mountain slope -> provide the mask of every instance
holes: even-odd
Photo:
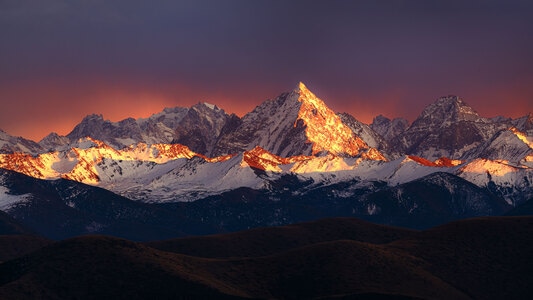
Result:
[[[101,233],[141,240],[163,238],[183,235],[179,230],[170,225],[162,226],[167,219],[161,217],[156,214],[158,208],[130,200],[103,189],[63,179],[51,181],[37,179],[14,172],[0,169],[0,182],[5,194],[13,198],[1,208],[25,227],[42,236],[53,239],[60,239],[90,233]],[[171,217],[176,218],[176,214]]]
[[[28,235],[33,234],[33,232],[22,224],[14,219],[8,214],[0,210],[0,236],[13,235]]]
[[[329,241],[342,240],[352,240],[374,244],[383,244],[414,235],[416,231],[405,229],[380,225],[353,218],[333,218],[295,224],[285,226],[260,228],[232,233],[207,236],[189,237],[168,240],[148,242],[148,246],[165,251],[200,257],[213,258],[246,257],[257,257],[274,254],[291,249]]]
[[[396,118],[392,120],[383,116],[384,115],[379,115],[375,117],[370,125],[370,128],[380,135],[385,141],[390,142],[396,137],[404,132],[409,126],[408,121],[402,118]]]
[[[513,127],[511,127],[495,133],[491,138],[470,151],[466,152],[464,156],[471,159],[482,158],[497,160],[505,160],[515,164],[524,163],[527,157],[533,154],[533,138],[529,138],[526,134]]]
[[[401,147],[406,153],[419,156],[430,160],[434,160],[443,157],[458,159],[462,158],[464,153],[489,139],[500,129],[505,128],[504,124],[495,123],[481,117],[468,105],[456,96],[448,96],[440,98],[434,103],[426,107],[419,116],[406,131],[399,135],[390,142],[394,146]]]
[[[33,252],[42,248],[43,247],[52,243],[52,241],[38,236],[32,235],[0,235],[0,263],[20,257]]]
[[[195,266],[203,264],[194,259],[159,251],[125,240],[95,236],[87,236],[59,242],[38,251],[22,259],[11,261],[0,265],[0,299],[34,299],[38,298],[61,299],[145,299],[149,298],[166,299],[184,298],[189,299],[211,298],[222,299],[231,299],[239,298],[227,294],[238,292],[212,279]]]
[[[204,298],[305,299],[341,298],[354,299],[495,299],[505,298],[520,299],[529,297],[533,271],[529,259],[533,244],[529,238],[533,232],[533,217],[492,217],[458,221],[420,232],[402,232],[395,228],[381,227],[350,219],[332,219],[286,227],[262,229],[228,235],[208,237],[202,240],[184,239],[181,244],[189,253],[209,245],[213,254],[220,247],[223,253],[219,258],[205,258],[177,253],[158,250],[139,243],[102,236],[86,236],[58,242],[23,257],[0,264],[0,295],[1,299],[70,298],[82,299],[109,298],[120,299],[175,298],[200,299]],[[390,239],[363,242],[358,239],[361,231],[365,233],[380,233],[388,235]],[[282,247],[273,247],[262,254],[248,253],[238,244],[250,245],[255,249],[271,243]],[[319,233],[314,241],[312,235],[299,235],[307,229]],[[330,239],[328,233],[344,232]],[[297,241],[291,245],[282,245],[287,241]]]
[[[504,200],[493,195],[488,191],[477,186],[461,178],[448,173],[433,173],[419,179],[373,193],[368,195],[364,201],[369,209],[370,214],[369,219],[384,224],[391,224],[413,228],[426,228],[455,220],[478,216],[501,215],[511,208]]]
[[[512,125],[518,129],[519,130],[524,132],[529,136],[533,136],[533,113],[529,112],[528,114],[520,118],[518,118],[512,121]]]
[[[125,146],[131,142],[138,141],[142,139],[140,128],[133,118],[128,118],[116,123],[104,119],[102,115],[93,114],[85,117],[66,137],[71,141],[76,141],[83,138],[90,137],[97,140],[103,141],[119,149]]]
[[[377,149],[385,155],[395,155],[399,154],[395,152],[394,149],[391,149],[386,140],[379,134],[373,130],[370,126],[363,123],[359,121],[351,115],[346,113],[340,113],[336,115],[338,115],[343,123],[351,129],[355,136],[359,137],[370,147]]]
[[[93,114],[87,116],[66,136],[71,143],[87,137],[105,142],[116,149],[121,149],[127,146],[141,142],[150,143],[168,143],[174,139],[174,135],[173,128],[170,128],[166,125],[176,125],[176,120],[181,120],[188,110],[185,108],[178,108],[174,109],[165,109],[163,113],[156,114],[149,118],[136,120],[132,118],[128,118],[117,122],[112,122],[104,119],[102,115]]]
[[[131,145],[140,143],[153,144],[164,144],[177,143],[186,145],[195,151],[206,155],[210,154],[222,129],[232,117],[216,106],[206,103],[199,103],[189,108],[176,107],[168,108],[147,118],[129,118],[116,122],[105,120],[102,115],[93,114],[87,116],[65,137],[52,133],[39,142],[41,146],[47,149],[51,147],[58,150],[81,139],[88,137],[102,141],[118,150]]]
[[[36,236],[33,231],[29,229],[20,222],[14,219],[6,213],[0,210],[0,263],[9,260],[22,256],[48,245],[51,241],[42,237]],[[1,194],[0,198],[2,198]]]
[[[369,149],[368,145],[359,137],[354,135],[351,129],[343,123],[339,116],[332,111],[301,82],[296,89],[289,93],[284,93],[274,100],[267,100],[242,118],[242,122],[235,130],[220,138],[215,149],[215,155],[239,152],[259,146],[274,154],[284,157],[299,155],[313,155],[323,152],[330,152],[337,155],[343,155],[356,156]]]
[[[529,237],[533,234],[533,217],[490,217],[463,220],[443,225],[420,233],[419,235],[394,242],[389,246],[407,251],[410,254],[422,259],[430,265],[428,269],[434,274],[467,294],[474,299],[521,299],[529,297],[530,291],[528,287],[533,280],[533,266],[530,262],[529,254],[533,249],[533,243]]]
[[[518,165],[502,160],[495,161],[486,159],[476,159],[457,168],[456,174],[461,177],[478,186],[486,189],[496,196],[506,200],[506,202],[514,206],[518,205],[533,197],[533,169],[525,166]]]
[[[176,143],[186,145],[192,150],[198,153],[201,153],[207,156],[211,156],[216,143],[223,129],[230,118],[230,116],[213,104],[200,103],[191,107],[175,128],[175,137],[172,143]]]
[[[30,140],[25,139],[22,137],[16,137],[12,136],[0,129],[0,153],[11,153],[15,152],[34,153],[38,153],[43,150],[40,145]]]

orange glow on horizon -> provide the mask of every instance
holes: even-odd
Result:
[[[246,113],[254,108],[258,104],[246,102],[242,99],[232,99],[225,97],[213,97],[208,94],[196,94],[189,88],[184,88],[174,85],[170,88],[153,92],[148,88],[139,87],[135,88],[119,86],[109,86],[104,83],[87,81],[83,87],[70,84],[52,81],[41,81],[10,85],[0,90],[0,99],[9,99],[9,101],[3,100],[1,129],[14,136],[20,136],[37,142],[50,133],[55,132],[61,135],[66,135],[88,114],[102,114],[105,120],[117,122],[126,118],[145,118],[162,111],[167,107],[189,107],[200,102],[206,102],[214,104],[228,113],[234,113],[242,117]],[[24,106],[24,112],[20,111],[20,106]]]
[[[207,102],[216,105],[230,114],[234,113],[241,117],[268,99],[273,99],[288,89],[282,90],[269,84],[243,85],[238,88],[226,87],[195,87],[173,83],[145,83],[140,80],[117,82],[103,78],[76,78],[65,80],[55,79],[5,83],[0,84],[0,99],[2,106],[0,113],[0,128],[9,134],[39,141],[51,132],[66,135],[87,115],[95,113],[103,115],[104,119],[116,122],[129,117],[138,118],[145,118],[162,111],[165,107],[189,107],[199,102]],[[423,102],[412,102],[408,95],[404,89],[398,88],[376,92],[372,95],[353,93],[344,96],[341,90],[328,91],[324,86],[318,88],[326,94],[316,93],[334,112],[347,112],[363,123],[370,124],[375,116],[381,114],[389,118],[403,117],[412,122],[424,108],[443,95],[437,94],[430,99],[423,99]],[[515,118],[523,116],[533,111],[527,95],[533,93],[533,87],[521,86],[515,90],[490,89],[466,95],[458,94],[483,117],[493,117],[499,115]],[[502,105],[511,101],[513,105]],[[310,91],[315,90],[311,84]]]

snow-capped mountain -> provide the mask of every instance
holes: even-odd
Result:
[[[11,153],[15,152],[32,153],[38,153],[42,151],[42,147],[38,144],[30,140],[25,139],[22,137],[16,137],[12,136],[0,129],[0,153]]]
[[[231,132],[221,137],[217,144],[214,154],[218,155],[241,152],[259,146],[272,153],[284,157],[299,155],[313,155],[328,152],[339,155],[357,156],[369,151],[370,147],[345,124],[339,116],[326,106],[324,102],[313,94],[303,83],[299,83],[298,87],[289,93],[285,93],[273,100],[266,101],[244,116],[238,126]],[[378,159],[378,151],[372,151]]]
[[[529,136],[533,136],[533,113],[530,113],[520,118],[514,119],[516,120],[511,120],[512,125],[518,129],[520,131],[524,132]]]
[[[239,117],[234,115],[230,116],[221,109],[214,105],[206,103],[200,103],[191,107],[177,125],[173,127],[175,132],[175,139],[171,142],[186,145],[193,151],[209,156],[211,156],[214,148],[224,128],[228,123],[229,120]]]
[[[63,136],[62,136],[54,132],[52,132],[37,143],[43,148],[44,151],[49,151],[51,152],[57,150],[63,149],[69,145],[70,141],[69,137]]]
[[[294,90],[262,103],[242,118],[228,114],[215,105],[199,103],[189,108],[168,108],[147,118],[136,119],[130,118],[117,122],[106,121],[102,115],[88,115],[66,137],[52,133],[38,143],[0,133],[0,176],[0,209],[36,228],[42,227],[55,236],[95,232],[119,232],[122,225],[138,228],[140,220],[156,231],[163,226],[170,234],[187,233],[213,233],[259,226],[277,225],[329,216],[355,216],[382,223],[420,228],[464,217],[502,213],[533,199],[533,119],[531,114],[515,120],[503,117],[488,119],[480,116],[456,96],[443,97],[427,107],[409,127],[407,120],[378,117],[368,126],[347,113],[336,114],[301,82]],[[47,216],[68,223],[78,224],[75,231],[59,234],[64,225],[46,229]],[[106,197],[87,197],[87,193]]]
[[[172,108],[166,108],[161,112],[146,118],[128,118],[115,123],[105,119],[102,115],[94,114],[86,116],[68,135],[62,136],[52,133],[38,143],[45,149],[62,149],[70,147],[79,140],[88,137],[101,141],[118,150],[138,143],[155,144],[165,144],[178,143],[185,144],[196,151],[209,156],[218,137],[228,120],[237,116],[227,114],[221,109],[214,105],[207,103],[199,103],[189,108],[176,107]]]
[[[93,114],[85,117],[66,137],[71,141],[75,141],[86,137],[90,137],[108,143],[113,146],[119,148],[123,147],[132,142],[142,139],[140,127],[135,121],[135,119],[129,118],[116,123],[104,119],[102,115]]]
[[[527,163],[526,158],[529,156],[533,155],[533,137],[529,137],[524,133],[513,127],[501,130],[497,132],[489,139],[472,150],[465,153],[463,157],[474,159],[479,158],[483,158],[495,160],[505,160],[514,164]]]
[[[355,135],[360,137],[364,141],[369,145],[367,146],[377,149],[390,159],[392,157],[388,155],[396,156],[399,154],[395,150],[391,148],[385,138],[381,135],[375,131],[368,125],[361,122],[351,115],[347,113],[337,113],[343,123],[350,128]]]
[[[531,167],[509,163],[508,161],[497,160],[497,161],[479,158],[461,166],[454,172],[459,176],[478,186],[485,188],[503,199],[508,203],[512,205],[520,204],[533,197],[533,171]]]
[[[36,156],[20,153],[0,154],[0,168],[12,170],[40,179],[55,179],[64,178],[102,187],[133,199],[149,202],[182,201],[195,200],[206,196],[241,187],[264,188],[270,181],[275,180],[284,173],[309,173],[351,170],[361,162],[370,159],[365,155],[357,159],[345,158],[330,154],[326,156],[296,156],[285,158],[272,154],[259,147],[234,155],[219,156],[212,158],[199,154],[180,144],[155,144],[149,145],[141,143],[117,150],[103,142],[89,138],[78,140],[76,148],[41,154]]]
[[[466,151],[471,150],[489,139],[498,131],[506,127],[505,123],[496,123],[481,117],[469,106],[457,96],[449,96],[440,98],[434,103],[426,107],[416,120],[409,127],[406,131],[394,138],[391,144],[396,147],[401,147],[405,153],[419,156],[431,160],[437,159],[441,157],[447,157],[455,159],[461,159]]]

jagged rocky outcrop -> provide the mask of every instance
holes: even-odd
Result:
[[[22,137],[18,137],[12,136],[0,129],[0,153],[11,153],[15,152],[34,153],[38,153],[43,150],[41,146],[33,141],[26,139]]]
[[[372,123],[370,124],[370,128],[380,135],[384,140],[388,142],[392,140],[396,137],[404,132],[408,128],[409,124],[407,120],[402,118],[398,118],[390,119],[382,115],[379,115],[374,118]]]
[[[498,131],[507,127],[502,123],[496,123],[481,117],[469,106],[457,96],[447,96],[438,99],[436,102],[426,107],[416,120],[411,125],[407,130],[392,140],[391,144],[395,147],[402,149],[404,153],[420,156],[430,160],[437,159],[441,157],[447,157],[455,159],[459,159],[463,157],[466,151],[473,149],[489,139]]]
[[[218,155],[249,150],[259,146],[274,154],[286,157],[294,155],[314,155],[325,152],[329,152],[338,155],[356,156],[371,148],[345,124],[342,119],[331,110],[301,82],[292,92],[282,94],[274,100],[269,100],[264,102],[242,118],[241,123],[232,131],[221,137],[215,148],[214,154]]]
[[[211,155],[218,139],[229,120],[234,117],[229,115],[223,110],[214,105],[204,103],[200,103],[191,107],[174,128],[174,133],[175,137],[172,143],[177,143],[186,145],[194,151],[211,157]]]
[[[337,115],[340,117],[342,122],[351,129],[354,134],[362,139],[366,143],[371,147],[377,149],[389,158],[396,158],[401,154],[394,150],[396,149],[391,148],[385,138],[381,135],[372,129],[371,126],[361,122],[351,115],[347,113],[338,113]]]
[[[501,130],[496,133],[489,139],[475,148],[465,153],[464,156],[471,159],[484,158],[494,160],[499,160],[503,159],[512,163],[518,164],[531,154],[533,154],[533,150],[531,147],[532,143],[527,140],[527,136],[522,132],[512,126],[511,128]]]
[[[171,144],[175,143],[184,144],[196,151],[209,156],[222,130],[232,117],[216,106],[206,103],[199,103],[189,108],[176,107],[172,108],[166,108],[161,112],[146,118],[135,119],[129,118],[116,122],[105,120],[102,115],[94,114],[86,116],[66,137],[51,134],[40,142],[43,147],[58,146],[74,143],[80,139],[89,137],[102,141],[118,150],[137,143],[158,144],[162,143]]]
[[[39,141],[38,144],[46,151],[52,152],[53,151],[58,150],[62,150],[70,143],[70,139],[68,137],[59,135],[55,132],[53,132],[48,135]]]

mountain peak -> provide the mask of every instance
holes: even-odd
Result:
[[[425,118],[445,120],[456,121],[475,121],[481,118],[476,111],[465,103],[460,97],[453,95],[449,95],[447,96],[441,97],[436,101],[425,108],[421,114],[419,118]]]
[[[304,83],[300,82],[297,89],[298,100],[301,104],[298,114],[297,120],[302,120],[305,125],[305,131],[308,142],[312,143],[312,155],[325,151],[337,154],[347,154],[353,156],[357,155],[363,149],[368,148],[368,145],[358,137],[355,136],[350,128],[344,124],[340,118],[319,98],[308,89]]]
[[[185,110],[187,110],[187,108],[177,106],[175,107],[165,107],[162,112],[157,113],[152,115],[153,116],[164,114],[181,113]]]
[[[104,119],[102,114],[89,114],[83,118],[82,122],[85,121],[92,121],[94,120],[99,121],[103,121]]]
[[[235,152],[241,149],[247,150],[260,146],[271,153],[283,157],[298,155],[318,155],[324,153],[330,153],[342,156],[358,156],[370,147],[346,125],[323,101],[310,91],[304,83],[299,82],[297,87],[288,93],[284,93],[275,99],[265,101],[251,112],[245,115],[234,132],[220,139],[216,153],[218,155]]]
[[[319,100],[319,103],[314,103],[316,106],[316,104],[325,105],[322,101],[320,101],[316,95],[308,89],[306,85],[302,82],[299,82],[298,86],[297,87],[294,91],[295,93],[299,95],[299,97],[298,101],[302,102],[302,100]]]
[[[406,153],[426,158],[426,159],[433,160],[443,156],[453,159],[461,159],[474,146],[476,146],[488,140],[500,128],[505,126],[480,117],[478,113],[457,96],[450,95],[438,99],[433,103],[427,106],[419,116],[403,134],[397,137],[396,141],[403,144]]]
[[[298,85],[295,90],[296,91],[298,92],[302,92],[309,91],[305,84],[304,83],[300,81],[298,84]]]
[[[206,102],[200,102],[190,107],[193,108],[200,108],[204,107],[214,111],[218,111],[221,110],[220,108],[213,104]]]
[[[56,133],[56,132],[52,132],[38,142],[39,145],[46,149],[56,149],[62,146],[66,145],[70,142],[69,140],[66,136],[62,136]]]

